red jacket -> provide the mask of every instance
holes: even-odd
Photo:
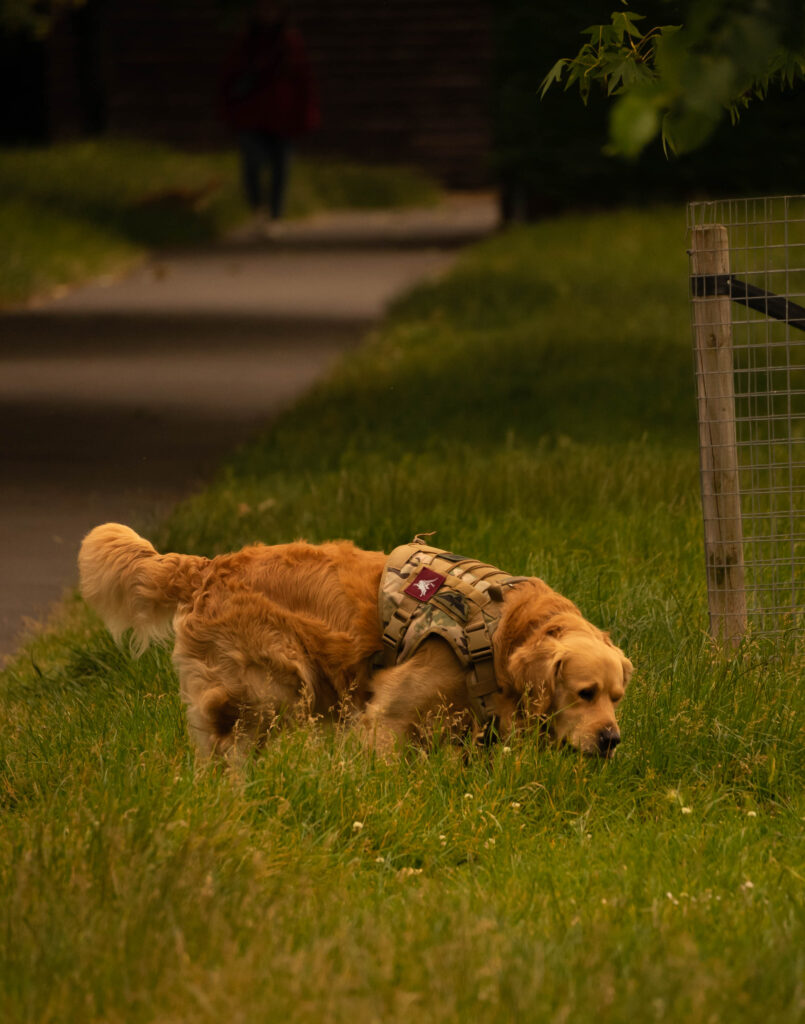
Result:
[[[255,24],[238,40],[225,63],[221,79],[221,107],[224,121],[234,132],[261,131],[289,138],[301,135],[318,127],[320,116],[312,75],[301,34],[295,29],[283,26],[267,27]]]

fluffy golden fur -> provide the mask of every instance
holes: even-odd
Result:
[[[444,717],[458,733],[474,728],[466,690],[466,670],[441,638],[428,639],[406,663],[386,669],[373,667],[374,654],[383,647],[376,600],[386,554],[358,549],[351,543],[257,545],[211,559],[178,554],[159,554],[150,543],[125,526],[111,523],[97,527],[84,539],[79,556],[81,591],[117,639],[130,628],[134,650],[139,653],[153,640],[175,632],[174,657],[192,735],[202,753],[234,757],[262,742],[272,726],[290,711],[316,717],[349,714],[368,742],[382,748],[423,734],[434,715]],[[535,722],[558,743],[566,743],[585,753],[609,757],[621,739],[614,710],[631,676],[632,664],[602,631],[584,619],[575,605],[535,577],[507,589],[500,622],[494,637],[494,662],[499,691],[491,698],[500,733],[506,737],[518,721]]]

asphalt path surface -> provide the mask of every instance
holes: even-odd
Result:
[[[494,230],[497,212],[491,196],[453,196],[436,209],[370,214],[331,214],[288,225],[281,239],[265,240],[246,230],[212,249],[159,255],[123,279],[98,281],[33,306],[0,313],[0,660],[14,652],[27,633],[36,629],[76,580],[76,554],[83,534],[100,522],[115,520],[146,528],[181,499],[201,487],[226,455],[261,429],[320,377],[344,351],[358,344],[392,299],[415,282],[446,270],[460,247]]]

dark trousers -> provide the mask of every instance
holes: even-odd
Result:
[[[263,205],[262,171],[265,165],[270,166],[271,176],[270,187],[268,191],[268,205],[272,218],[277,219],[281,217],[284,210],[290,152],[290,144],[288,140],[265,132],[252,131],[242,133],[239,137],[243,183],[246,198],[252,209],[256,210]]]

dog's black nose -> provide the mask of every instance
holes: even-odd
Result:
[[[599,753],[603,756],[608,756],[612,754],[617,746],[620,742],[620,735],[617,729],[612,727],[608,727],[599,731],[598,740],[598,745]]]

